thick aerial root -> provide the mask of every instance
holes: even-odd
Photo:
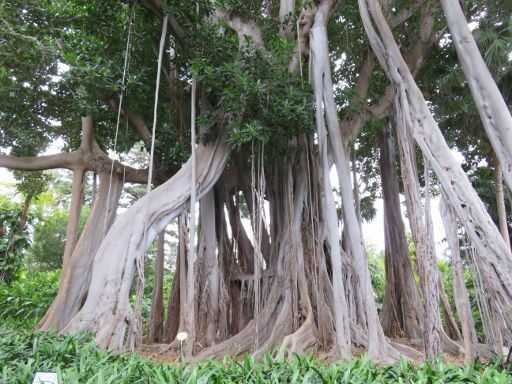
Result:
[[[103,347],[119,349],[125,346],[125,342],[134,343],[133,338],[140,329],[129,303],[129,294],[133,279],[135,260],[142,255],[153,241],[158,233],[186,208],[190,193],[190,171],[191,163],[187,162],[181,170],[171,179],[154,190],[147,196],[139,200],[119,217],[101,244],[95,255],[89,292],[84,306],[62,332],[77,331],[89,331],[96,332],[96,342]],[[230,151],[226,143],[225,135],[220,134],[215,143],[198,147],[197,172],[198,194],[200,198],[211,189],[222,173]],[[141,220],[144,216],[148,218],[146,225],[141,225]],[[144,227],[148,228],[145,234]],[[126,335],[128,329],[130,334]]]
[[[458,355],[464,353],[464,349],[460,344],[453,340],[443,331],[441,333],[441,342],[442,348],[445,353],[448,353],[454,355]]]
[[[413,360],[424,359],[424,354],[416,349],[405,344],[393,341],[390,341],[390,344],[403,356],[407,358],[409,358]]]
[[[290,352],[306,352],[313,351],[317,344],[317,330],[316,326],[314,322],[313,316],[309,316],[306,320],[297,331],[289,335],[284,338],[280,348],[280,352],[283,353],[287,351]]]
[[[218,356],[224,354],[238,354],[250,352],[253,348],[255,344],[255,335],[258,334],[258,338],[266,341],[271,335],[272,329],[279,312],[281,294],[279,292],[282,287],[277,280],[273,287],[266,304],[258,314],[239,332],[235,335],[213,346],[203,349],[200,353],[195,356],[194,360],[199,361],[208,358]]]

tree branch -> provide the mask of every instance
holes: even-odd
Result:
[[[85,158],[87,169],[99,173],[112,170],[112,172],[123,178],[125,182],[130,182],[135,183],[146,184],[148,179],[148,169],[137,169],[123,164],[117,160],[112,160],[99,146],[96,142],[93,142],[91,150],[91,154],[87,155]]]
[[[82,116],[81,121],[82,129],[81,136],[82,134],[80,148],[85,149],[83,150],[89,151],[91,150],[91,146],[94,140],[94,126],[93,121],[91,116]]]
[[[170,27],[172,35],[173,35],[177,43],[181,45],[186,45],[187,41],[186,35],[177,19],[173,15],[169,14],[168,17],[168,23]],[[160,0],[139,0],[139,3],[142,7],[147,9],[151,12],[159,17],[163,15],[164,11],[164,3]]]
[[[138,133],[146,144],[149,144],[151,140],[151,133],[149,128],[141,117],[132,112],[125,104],[121,108],[121,115],[127,119],[130,126],[134,128]],[[113,96],[106,100],[111,109],[117,112],[119,107],[119,99],[117,96]]]
[[[428,7],[424,7],[422,10],[420,30],[420,38],[412,49],[405,60],[414,78],[419,71],[426,57],[430,54],[432,47],[438,43],[441,33],[432,33],[433,22],[431,13],[428,9]],[[378,103],[372,106],[367,107],[368,114],[378,118],[383,118],[388,115],[393,102],[394,93],[393,86],[389,85],[386,89],[384,94]],[[444,27],[441,32],[447,29]]]
[[[402,24],[410,18],[416,11],[422,3],[422,0],[414,0],[410,7],[409,8],[402,11],[397,14],[390,17],[389,18],[389,23],[392,28],[394,28]]]
[[[6,155],[0,155],[0,166],[12,170],[37,171],[60,168],[73,169],[80,163],[80,156],[75,152],[70,153],[63,153],[45,156],[23,157],[18,157]]]
[[[239,41],[239,46],[242,47],[245,45],[245,37],[250,37],[252,40],[256,49],[262,53],[267,53],[263,40],[259,26],[252,20],[243,20],[238,16],[226,11],[217,10],[214,14],[213,19],[225,21],[229,27],[237,33]]]

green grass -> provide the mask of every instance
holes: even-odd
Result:
[[[242,359],[225,358],[221,361],[209,361],[194,365],[164,364],[136,354],[122,354],[101,351],[96,348],[90,335],[58,336],[53,334],[16,329],[12,324],[4,323],[0,325],[0,383],[31,383],[36,371],[48,371],[57,372],[60,383],[256,383],[451,383],[512,383],[512,376],[492,366],[476,365],[462,368],[455,365],[439,362],[433,366],[426,364],[416,366],[412,363],[403,361],[385,368],[377,368],[374,364],[364,357],[346,363],[330,364],[317,360],[312,356],[293,356],[290,360],[277,359],[268,354],[258,361],[248,356]]]

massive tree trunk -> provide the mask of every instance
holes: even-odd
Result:
[[[344,223],[348,236],[348,240],[352,264],[357,277],[358,288],[364,303],[368,335],[368,352],[370,357],[377,360],[386,360],[398,356],[397,351],[393,349],[386,339],[379,320],[371,284],[368,264],[361,231],[355,208],[351,184],[349,153],[348,149],[342,138],[334,98],[328,51],[327,22],[330,14],[336,6],[336,2],[325,0],[319,4],[314,17],[314,22],[310,32],[311,60],[312,76],[316,102],[316,119],[319,136],[326,123],[329,136],[329,141],[332,151],[340,186],[343,207]],[[329,190],[323,193],[330,194]]]
[[[396,104],[402,112],[401,119],[432,166],[450,205],[453,207],[460,221],[464,226],[476,250],[482,266],[482,278],[494,307],[503,318],[508,329],[512,329],[512,263],[512,255],[496,227],[462,169],[451,153],[419,89],[415,83],[402,57],[379,5],[374,2],[368,3],[364,0],[359,0],[361,12],[366,30],[375,53],[390,79],[396,87]],[[371,24],[368,6],[382,38],[380,38]]]
[[[422,339],[422,321],[423,317],[422,308],[412,270],[404,224],[402,219],[399,194],[399,182],[396,169],[396,155],[395,142],[390,122],[386,122],[379,136],[382,195],[384,203],[385,258],[386,285],[380,317],[383,328],[387,336],[394,337],[404,337],[414,339]]]
[[[184,209],[190,196],[190,181],[191,163],[189,160],[175,176],[138,201],[119,217],[101,244],[94,257],[91,282],[89,292],[83,307],[67,326],[64,331],[90,330],[96,332],[96,341],[100,346],[122,349],[126,340],[132,344],[138,332],[133,311],[129,303],[129,293],[133,278],[136,257],[146,250],[158,233]],[[197,180],[198,196],[202,196],[210,190],[221,174],[229,153],[224,134],[220,134],[215,142],[198,147],[197,160]],[[145,216],[146,208],[148,220],[146,224],[146,236],[144,236],[144,226],[140,225],[139,219]],[[142,243],[145,237],[147,243]]]
[[[123,186],[122,178],[114,174],[110,180],[110,173],[104,172],[99,174],[100,181],[96,200],[77,244],[67,263],[63,267],[59,287],[59,292],[45,315],[38,324],[39,328],[46,330],[52,329],[58,331],[62,330],[73,316],[78,312],[88,292],[94,255],[115,219],[117,209]]]
[[[220,264],[221,260],[217,252],[216,215],[216,208],[214,192],[212,189],[200,200],[200,228],[198,258],[197,273],[196,279],[197,287],[197,296],[196,300],[197,306],[197,341],[202,347],[206,347],[215,344],[226,335],[226,324],[221,315],[225,309],[225,295],[226,289],[224,285],[224,278]]]
[[[487,135],[497,157],[502,166],[504,178],[508,187],[512,189],[512,117],[505,101],[482,57],[470,30],[458,0],[441,0],[453,42],[456,48],[459,60],[471,90],[472,95]]]
[[[38,328],[47,329],[61,330],[78,310],[82,304],[88,289],[93,257],[107,231],[114,220],[124,182],[134,182],[139,183],[147,181],[147,171],[132,168],[110,158],[101,149],[95,140],[92,116],[85,116],[81,118],[82,134],[80,146],[73,152],[46,156],[32,157],[16,157],[0,155],[0,165],[10,169],[34,171],[63,168],[73,171],[73,179],[70,212],[67,231],[63,265],[58,294],[51,306],[39,323]],[[83,201],[83,184],[84,174],[88,169],[100,175],[100,186],[90,216],[79,240],[76,240],[79,218]]]

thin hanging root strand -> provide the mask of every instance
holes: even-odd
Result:
[[[134,328],[130,335],[129,344],[131,349],[141,344],[142,335],[142,327],[141,310],[145,284],[144,267],[144,263],[146,252],[144,248],[136,260],[138,278],[136,292],[136,299],[134,309],[134,324],[129,324]],[[163,19],[162,30],[159,48],[159,53],[157,69],[157,75],[155,93],[154,110],[150,152],[148,178],[146,190],[146,197],[151,191],[154,162],[154,155],[156,136],[157,115],[160,81],[161,72],[167,29],[168,14],[166,14]],[[149,216],[149,199],[146,199],[143,238],[143,243],[147,243],[147,236]]]

